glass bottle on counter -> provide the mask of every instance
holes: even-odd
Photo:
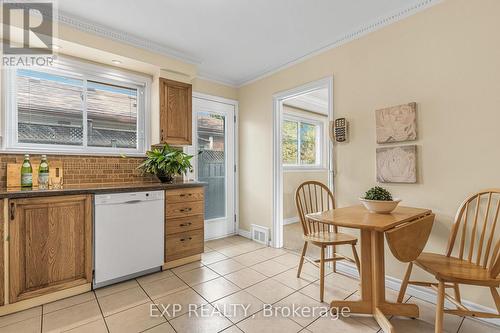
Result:
[[[21,187],[26,188],[32,187],[33,183],[33,179],[32,175],[33,171],[31,163],[28,154],[24,154],[24,160],[22,164],[21,171]]]
[[[39,189],[48,189],[49,187],[49,166],[48,161],[46,155],[41,155],[41,160],[38,171],[38,185]]]

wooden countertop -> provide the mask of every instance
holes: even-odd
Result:
[[[122,183],[100,184],[65,185],[60,189],[39,190],[38,188],[23,189],[21,188],[0,188],[0,199],[7,198],[24,198],[63,195],[90,194],[100,194],[141,191],[162,190],[180,188],[206,186],[207,183],[195,181],[189,181],[185,182],[175,182],[170,184],[157,182],[133,183]]]

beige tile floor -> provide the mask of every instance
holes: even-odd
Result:
[[[327,303],[319,303],[319,285],[317,268],[306,264],[301,278],[297,279],[295,275],[299,257],[292,251],[265,248],[261,245],[238,236],[207,242],[202,261],[129,281],[0,318],[0,333],[9,332],[84,332],[94,333],[107,332],[176,332],[180,333],[205,332],[380,332],[377,323],[370,317],[353,315],[349,318],[333,320],[326,311]],[[433,332],[434,308],[432,304],[412,297],[408,299],[418,304],[421,311],[421,319],[390,318],[398,332]],[[326,299],[355,299],[359,297],[359,283],[354,279],[328,270],[326,280]],[[444,322],[445,332],[462,333],[500,332],[500,329],[474,320],[447,315]],[[317,310],[314,314],[303,316],[296,314],[287,315],[279,312],[282,307],[308,306]],[[232,303],[248,305],[248,311],[232,307]],[[388,299],[394,299],[396,292],[388,289]],[[274,317],[265,316],[268,312],[277,313]],[[193,314],[209,314],[208,317],[192,315]],[[176,311],[172,309],[173,304],[178,304]],[[150,316],[152,309],[155,316]]]

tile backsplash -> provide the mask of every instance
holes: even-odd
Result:
[[[140,171],[136,168],[145,159],[141,157],[94,156],[68,155],[47,155],[49,162],[49,167],[51,161],[61,161],[63,164],[63,169],[64,175],[63,180],[64,184],[72,185],[75,184],[94,184],[117,183],[132,183],[157,181],[156,177],[150,176],[142,176]],[[6,175],[8,163],[22,163],[24,155],[20,154],[0,154],[0,187],[6,187],[7,183]],[[41,155],[30,155],[31,162],[39,163]]]

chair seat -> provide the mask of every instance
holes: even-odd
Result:
[[[356,244],[358,239],[354,236],[348,234],[335,232],[317,232],[307,235],[303,236],[304,241],[312,243],[318,245],[333,245],[352,244]]]
[[[427,253],[423,252],[416,260],[415,263],[424,270],[434,275],[438,279],[450,282],[455,282],[463,284],[470,284],[488,286],[498,286],[500,283],[500,279],[491,278],[487,269],[470,262],[453,257],[432,253]]]

